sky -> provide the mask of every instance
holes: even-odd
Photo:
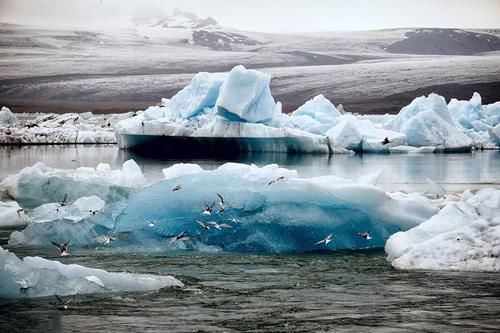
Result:
[[[209,1],[197,0],[0,0],[0,22],[21,23],[39,26],[74,28],[88,28],[102,26],[118,26],[130,21],[132,17],[154,15],[171,13],[174,8],[192,12],[201,17],[213,16],[221,25],[242,30],[253,31],[287,33],[329,31],[362,30],[407,27],[479,28],[500,28],[500,0],[252,0],[248,1],[238,0],[213,0]]]

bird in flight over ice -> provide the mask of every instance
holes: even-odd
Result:
[[[69,255],[68,254],[68,252],[70,240],[69,240],[65,243],[61,244],[51,241],[51,242],[54,246],[58,248],[59,251],[61,256]]]
[[[172,192],[178,191],[182,189],[182,185],[178,184],[180,185],[176,185],[172,190]]]
[[[386,145],[390,143],[391,143],[391,142],[387,136],[381,143],[382,145]]]
[[[365,231],[365,232],[358,233],[359,236],[367,240],[369,240],[373,238],[370,236],[370,232],[369,231]]]
[[[323,244],[323,242],[326,246],[327,245],[332,241],[333,235],[333,234],[328,235],[326,238],[325,238],[315,243],[315,245]]]
[[[219,202],[220,208],[218,212],[219,213],[220,213],[224,212],[225,208],[225,204],[223,196],[219,193],[216,193],[219,198]]]
[[[197,223],[202,227],[207,230],[210,230],[210,225],[209,227],[208,223],[205,223],[199,220],[196,220]]]
[[[146,220],[148,227],[155,227],[157,222],[156,220]]]
[[[211,215],[211,214],[213,210],[214,205],[215,207],[215,202],[213,202],[210,206],[206,203],[205,202],[203,206],[204,210],[202,213],[204,215]]]
[[[268,185],[271,185],[280,181],[284,179],[286,177],[282,176],[280,176],[268,182]]]
[[[232,226],[228,224],[225,223],[219,224],[218,223],[214,221],[209,221],[211,222],[207,222],[207,224],[212,225],[217,229],[219,230],[223,230],[221,229],[222,227],[227,228],[232,228]]]
[[[178,241],[186,241],[190,239],[190,238],[186,231],[182,231],[179,235],[172,237],[170,243],[172,243]]]
[[[103,245],[108,245],[112,242],[116,240],[116,238],[110,236],[106,236],[104,240]]]

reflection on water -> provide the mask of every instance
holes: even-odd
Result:
[[[340,155],[310,155],[271,153],[252,153],[242,154],[230,159],[204,159],[168,157],[161,159],[149,158],[137,155],[132,152],[120,150],[115,146],[81,146],[46,146],[0,147],[0,179],[18,171],[22,168],[41,161],[50,166],[60,168],[75,168],[81,166],[95,166],[100,162],[108,163],[114,168],[120,167],[125,160],[132,158],[139,164],[150,182],[162,178],[161,169],[180,162],[200,164],[203,168],[212,169],[227,162],[253,163],[260,165],[275,163],[298,171],[301,176],[308,177],[329,174],[354,180],[370,172],[383,171],[379,182],[384,188],[393,189],[417,190],[430,178],[452,190],[458,190],[468,187],[475,188],[500,183],[500,153],[496,151],[477,152],[461,154],[424,154],[420,155],[390,154]]]

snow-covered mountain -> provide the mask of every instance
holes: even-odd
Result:
[[[144,26],[168,28],[195,29],[209,29],[220,28],[217,21],[213,17],[199,18],[196,14],[178,9],[174,9],[171,15],[167,16],[163,15],[144,17],[138,17],[133,19],[133,23],[138,26]]]

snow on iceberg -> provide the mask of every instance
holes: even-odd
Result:
[[[326,249],[345,249],[382,248],[390,234],[413,227],[437,213],[438,208],[422,196],[413,196],[400,193],[387,193],[369,183],[373,181],[374,175],[360,183],[332,176],[325,176],[313,178],[298,178],[295,171],[279,168],[275,165],[260,167],[230,163],[213,170],[184,175],[159,182],[131,196],[122,214],[116,219],[114,234],[128,234],[130,243],[151,250],[182,249],[202,250],[207,248],[241,252],[298,252],[323,250],[326,246],[315,243],[330,234],[334,234],[334,240]],[[369,230],[374,238],[368,241],[360,237],[357,233]],[[176,235],[189,235],[190,240],[177,240]],[[219,205],[218,192],[224,199],[224,205]],[[179,191],[171,191],[177,185],[183,186]],[[212,206],[210,215],[202,212]],[[148,221],[154,221],[153,225],[148,225]]]
[[[66,196],[67,202],[72,202],[81,197],[95,195],[108,202],[113,202],[127,197],[135,189],[145,184],[145,178],[139,166],[132,159],[123,163],[121,170],[112,170],[108,164],[99,164],[96,168],[86,167],[81,167],[75,170],[53,169],[40,162],[30,167],[26,167],[16,174],[8,177],[0,183],[0,188],[4,190],[24,208],[34,208],[46,203],[62,202]]]
[[[405,232],[400,232],[391,236],[384,247],[388,255],[388,259],[394,267],[402,269],[458,270],[473,271],[500,271],[500,190],[489,188],[480,190],[477,194],[473,195],[468,190],[463,194],[461,200],[448,202],[440,212],[423,223]]]
[[[5,227],[22,226],[26,224],[26,215],[24,214],[24,210],[20,207],[18,203],[14,201],[8,201],[6,202],[0,201],[0,228]]]
[[[270,75],[254,70],[247,70],[244,66],[240,65],[233,68],[222,85],[216,104],[216,108],[220,114],[229,119],[251,122],[262,122],[272,119],[277,113],[281,113],[281,107],[276,104],[270,90]]]
[[[113,272],[108,272],[104,270],[90,268],[74,264],[67,265],[38,257],[26,257],[22,260],[12,253],[0,247],[0,293],[1,297],[40,297],[54,295],[72,295],[88,293],[150,291],[168,287],[182,287],[183,283],[171,276],[167,276]]]
[[[454,151],[467,150],[471,148],[472,142],[464,133],[462,128],[456,124],[449,111],[446,103],[443,97],[435,94],[431,94],[427,97],[422,96],[415,99],[407,106],[402,109],[396,117],[388,121],[384,126],[387,129],[403,133],[406,135],[408,145],[417,147],[426,146],[435,146],[437,150]]]

